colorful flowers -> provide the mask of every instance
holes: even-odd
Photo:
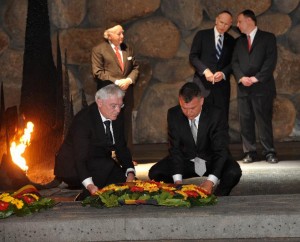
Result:
[[[33,185],[28,185],[23,187],[17,191],[13,193],[0,193],[0,218],[6,218],[14,214],[18,216],[22,216],[26,215],[54,206],[54,201],[51,199],[41,197],[38,191]]]
[[[208,195],[206,191],[195,185],[181,185],[167,184],[162,182],[148,181],[137,181],[130,183],[126,183],[118,185],[116,184],[112,184],[101,189],[92,196],[86,198],[82,203],[83,207],[88,205],[99,208],[106,207],[114,207],[122,205],[135,204],[148,204],[166,206],[183,206],[187,207],[196,206],[212,205],[217,202],[217,198],[213,195]]]

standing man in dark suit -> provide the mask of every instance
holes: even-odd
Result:
[[[98,90],[95,96],[95,103],[77,113],[73,120],[70,130],[58,154],[61,159],[57,159],[55,166],[55,176],[63,180],[68,177],[74,181],[79,180],[84,187],[80,200],[91,194],[95,193],[98,189],[112,183],[121,183],[127,181],[133,181],[135,176],[135,171],[130,152],[126,145],[124,136],[123,121],[122,116],[119,114],[123,105],[124,91],[114,84],[110,84]],[[116,160],[112,158],[112,151],[114,151],[116,156]]]
[[[199,31],[194,38],[189,57],[191,63],[194,67],[196,71],[194,76],[194,80],[200,87],[210,91],[210,93],[206,100],[204,105],[211,103],[221,107],[227,120],[228,119],[230,96],[230,75],[232,71],[231,66],[231,60],[235,42],[234,38],[227,33],[232,24],[232,14],[228,11],[222,11],[217,15],[214,28]]]
[[[240,119],[242,143],[245,156],[243,160],[244,163],[250,163],[257,160],[255,128],[255,123],[257,125],[259,136],[263,149],[263,154],[267,162],[272,163],[277,163],[278,161],[274,147],[273,140],[272,120],[273,108],[273,102],[276,95],[276,88],[273,73],[275,69],[277,61],[277,51],[276,38],[274,34],[268,32],[262,31],[257,28],[257,21],[254,12],[250,10],[245,10],[238,15],[237,25],[242,34],[237,41],[233,55],[232,64],[235,78],[238,83],[238,106]]]
[[[124,31],[121,25],[117,25],[104,31],[104,37],[105,41],[101,43],[92,49],[91,61],[92,65],[92,73],[97,83],[97,89],[100,89],[107,82],[112,82],[117,85],[126,92],[124,100],[125,108],[124,107],[125,127],[125,132],[126,138],[131,146],[132,139],[131,135],[132,131],[132,120],[131,122],[133,106],[133,85],[137,80],[139,72],[139,66],[135,58],[132,48],[123,42],[124,40]]]
[[[150,168],[149,173],[149,178],[158,181],[163,181],[169,183],[181,184],[183,179],[200,176],[205,176],[209,177],[199,186],[211,193],[216,186],[215,195],[225,196],[229,195],[233,187],[239,182],[241,175],[241,170],[239,165],[232,157],[228,148],[229,137],[228,132],[228,124],[224,118],[222,110],[218,107],[213,105],[208,105],[202,108],[204,102],[204,98],[198,85],[194,83],[185,83],[179,91],[179,105],[169,109],[167,118],[168,124],[169,144],[170,142],[169,155]]]

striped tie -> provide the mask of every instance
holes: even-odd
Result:
[[[222,45],[223,45],[222,40],[222,35],[219,35],[218,38],[216,49],[217,53],[216,51],[216,56],[219,61],[220,55],[221,57]]]

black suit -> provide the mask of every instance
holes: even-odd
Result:
[[[204,176],[211,174],[220,179],[220,184],[217,189],[216,194],[219,195],[228,195],[233,187],[238,183],[241,176],[241,170],[238,163],[233,159],[228,149],[229,136],[228,135],[228,126],[223,116],[222,110],[215,106],[207,106],[203,108],[199,121],[197,139],[197,144],[195,144],[191,131],[188,119],[183,113],[179,105],[168,110],[168,128],[170,147],[168,156],[154,165],[149,172],[149,178],[158,181],[173,182],[172,176],[176,174],[182,174],[183,179],[199,176],[195,173],[194,164],[191,160],[197,156],[198,157],[206,160],[207,171]]]
[[[131,155],[129,149],[127,148],[124,136],[123,121],[120,114],[116,120],[112,121],[113,133],[115,141],[114,147],[109,147],[105,134],[105,129],[96,103],[92,103],[89,107],[80,111],[74,118],[69,132],[67,137],[58,153],[59,160],[57,159],[55,167],[55,175],[60,178],[69,177],[77,177],[81,182],[87,178],[92,177],[94,184],[100,188],[112,183],[118,183],[126,181],[125,173],[128,168],[134,168]],[[122,167],[112,158],[112,150],[115,150],[116,156],[119,163],[121,163]],[[87,189],[84,194],[88,195]]]
[[[247,36],[245,35],[240,36],[236,44],[232,60],[232,65],[235,78],[238,83],[238,102],[240,118],[241,130],[244,152],[256,152],[255,122],[256,122],[262,145],[264,149],[264,154],[273,153],[275,152],[273,142],[272,119],[273,101],[276,95],[276,88],[273,73],[275,69],[277,61],[277,50],[276,39],[274,35],[270,33],[258,30],[254,38],[250,53],[248,50]],[[259,81],[248,88],[238,81],[243,77],[251,77],[254,76]]]
[[[230,96],[230,75],[232,71],[231,66],[231,60],[234,47],[235,41],[233,37],[227,33],[224,33],[223,47],[219,61],[216,56],[215,36],[214,29],[208,29],[199,31],[194,38],[191,49],[189,57],[191,63],[194,67],[196,71],[195,73],[194,80],[200,87],[203,91],[203,87],[208,90],[210,90],[209,96],[205,98],[205,103],[212,103],[219,106],[224,110],[226,117],[228,117]],[[203,73],[208,67],[212,73],[219,71],[223,72],[227,80],[223,80],[214,84],[206,80],[206,79]]]

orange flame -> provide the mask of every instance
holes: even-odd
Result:
[[[31,134],[33,131],[34,124],[31,122],[27,122],[26,129],[25,127],[24,132],[20,139],[18,145],[15,141],[11,143],[10,150],[11,156],[14,163],[20,167],[23,171],[27,172],[28,168],[27,163],[26,165],[26,160],[22,155],[25,151],[28,145],[29,146],[30,144]]]

